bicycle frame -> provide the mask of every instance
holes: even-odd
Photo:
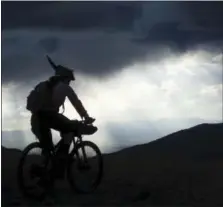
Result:
[[[73,143],[75,149],[75,145],[76,147],[77,145],[82,143],[82,138],[83,138],[81,134],[73,134],[72,140],[70,144],[71,145]],[[85,151],[84,147],[81,147],[81,148],[83,155],[84,161],[88,160],[87,159],[86,151]],[[56,152],[60,145],[63,140],[61,139],[54,147],[54,153]],[[79,161],[80,159],[79,152],[77,150],[76,154]],[[69,154],[68,152],[67,156]]]
[[[76,145],[77,147],[77,145],[82,143],[82,135],[79,134],[79,135],[73,137],[72,141],[74,145],[74,149]],[[87,160],[87,157],[86,152],[83,146],[81,146],[82,154],[83,154],[84,162],[88,161]],[[78,151],[76,151],[77,159],[80,160],[80,157]],[[76,137],[76,141],[75,139]]]
[[[74,146],[74,150],[76,145],[77,146],[79,143],[81,146],[81,148],[83,156],[85,162],[87,161],[87,157],[86,152],[84,148],[81,144],[82,142],[82,138],[83,138],[81,133],[77,130],[77,132],[73,132],[72,139],[72,140],[70,144],[70,146],[72,142]],[[55,145],[54,149],[54,153],[57,150],[60,145],[62,141],[62,139]],[[79,159],[80,157],[78,151],[76,153],[78,159],[81,160]],[[82,121],[79,122],[83,124],[86,122],[82,120]],[[68,153],[69,155],[69,152]]]
[[[74,146],[68,148],[72,148],[66,152],[67,157],[61,156],[57,153],[59,148],[63,142],[63,138],[53,145],[51,150],[44,150],[44,146],[42,146],[40,142],[34,142],[29,145],[23,150],[21,160],[20,158],[18,169],[18,178],[19,186],[24,193],[24,194],[32,196],[32,187],[30,190],[29,186],[25,185],[25,179],[27,177],[23,175],[24,169],[24,164],[28,155],[28,152],[35,148],[39,148],[43,150],[40,156],[43,156],[43,163],[31,166],[32,167],[40,167],[41,174],[37,175],[36,176],[43,180],[47,184],[49,180],[51,185],[51,181],[57,180],[57,175],[54,177],[54,170],[56,173],[59,166],[61,162],[61,170],[63,170],[63,173],[67,173],[67,178],[69,183],[74,190],[80,193],[87,193],[91,192],[96,189],[96,187],[100,184],[103,173],[103,158],[101,153],[97,145],[90,141],[83,140],[83,135],[86,135],[79,130],[72,133],[72,136],[70,142],[70,147],[73,143]],[[94,181],[91,179],[89,188],[83,188],[75,181],[75,177],[73,177],[73,165],[79,169],[77,169],[81,174],[81,172],[90,170],[92,166],[90,164],[91,159],[87,159],[85,146],[93,150],[96,154],[98,162],[97,169],[98,167],[98,172],[96,176]],[[58,173],[58,179],[62,179],[62,173],[60,176]],[[60,162],[56,162],[55,158],[58,158]],[[56,167],[54,169],[54,162]],[[50,176],[53,176],[52,180]],[[83,155],[80,154],[83,153]]]

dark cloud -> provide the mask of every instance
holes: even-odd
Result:
[[[2,29],[29,28],[41,28],[74,29],[79,29],[97,27],[113,27],[121,29],[127,29],[131,28],[134,20],[141,17],[147,13],[151,16],[147,20],[149,24],[155,20],[158,15],[160,19],[165,22],[167,20],[164,16],[168,13],[169,18],[174,17],[177,22],[180,19],[176,18],[183,15],[200,25],[210,27],[222,27],[222,18],[221,18],[223,3],[221,2],[141,2],[135,1],[94,2],[37,2],[10,2],[4,1],[2,4]]]
[[[17,43],[11,44],[13,43],[4,40],[4,35],[3,33],[2,54],[2,78],[4,83],[11,80],[22,81],[26,81],[30,79],[37,78],[45,74],[49,74],[53,72],[50,67],[45,57],[45,54],[50,54],[53,59],[56,63],[65,65],[71,67],[80,72],[98,76],[111,74],[111,72],[119,70],[135,62],[144,60],[148,53],[155,55],[151,47],[145,47],[132,42],[128,35],[129,34],[118,34],[112,35],[91,31],[80,33],[60,33],[62,34],[52,36],[51,33],[44,33],[43,38],[36,36],[34,31],[30,31],[28,35],[23,37],[19,34],[15,34],[15,36],[19,36]],[[29,45],[23,45],[28,41]]]
[[[149,53],[150,59],[157,58],[162,50],[155,50],[152,44],[169,45],[176,45],[178,49],[182,49],[186,50],[188,45],[192,42],[193,44],[220,40],[223,36],[221,20],[221,12],[222,3],[204,3],[204,4],[184,2],[2,2],[2,27],[3,31],[2,46],[2,76],[3,82],[14,80],[19,81],[26,81],[52,72],[48,65],[44,56],[47,53],[60,63],[74,68],[75,70],[92,75],[107,75],[111,73],[138,61],[143,61]],[[192,22],[195,29],[190,27],[185,30],[181,28],[184,21]],[[119,32],[128,31],[129,35],[124,36]],[[92,30],[102,32],[97,36]],[[197,29],[200,25],[206,31]],[[44,35],[40,35],[41,31],[45,31]],[[131,34],[132,38],[127,37]],[[59,30],[61,33],[57,34]]]
[[[59,46],[59,42],[58,38],[52,37],[46,37],[48,38],[44,38],[39,41],[39,44],[45,49],[47,53],[51,53],[55,52],[58,48]]]
[[[36,80],[41,78],[44,76],[52,75],[53,71],[45,58],[45,54],[49,54],[55,62],[72,68],[77,72],[83,73],[94,76],[105,76],[129,66],[138,62],[148,61],[156,62],[161,58],[165,58],[165,56],[167,49],[165,45],[157,46],[152,44],[148,45],[135,43],[128,34],[115,34],[113,35],[91,31],[79,33],[74,33],[76,32],[55,34],[44,32],[40,35],[36,35],[35,31],[29,31],[26,35],[22,36],[23,32],[17,34],[13,33],[16,38],[10,37],[5,41],[5,36],[3,32],[2,51],[2,82],[14,81],[25,82],[35,79]],[[211,50],[217,55],[218,50],[207,46],[205,50]]]
[[[2,81],[3,83],[12,82],[24,82],[29,81],[42,76],[40,75],[49,74],[54,71],[50,71],[50,68],[47,72],[45,65],[42,60],[38,57],[32,56],[28,54],[20,54],[22,55],[16,54],[18,55],[11,55],[2,59],[2,65],[1,63],[2,69]]]
[[[209,29],[205,31],[204,32],[204,28],[195,30],[191,29],[185,31],[180,28],[180,22],[172,22],[168,23],[159,23],[153,26],[152,27],[144,38],[137,38],[133,41],[140,43],[140,44],[159,43],[164,42],[169,43],[169,44],[174,46],[177,50],[181,51],[185,51],[196,45],[201,44],[209,44],[210,42],[217,41],[223,41],[223,27],[218,30],[215,30]]]
[[[74,29],[79,29],[97,27],[127,27],[131,26],[133,19],[139,16],[141,6],[142,2],[2,2],[2,29],[29,28],[41,28]]]

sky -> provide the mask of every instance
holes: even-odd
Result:
[[[178,130],[206,122],[211,123],[222,122],[222,35],[223,31],[220,12],[223,6],[221,2],[199,4],[195,2],[97,2],[2,2],[2,9],[2,145],[7,147],[23,149],[28,143],[35,141],[35,137],[30,131],[30,113],[25,109],[26,99],[29,92],[38,82],[46,79],[54,73],[44,56],[48,53],[56,63],[73,68],[77,79],[72,85],[90,115],[96,118],[95,124],[99,130],[93,135],[84,138],[94,141],[104,152],[111,152],[126,147],[138,144],[146,143]],[[65,115],[72,119],[80,118],[66,99],[65,108]],[[59,141],[58,133],[53,130],[54,142]]]

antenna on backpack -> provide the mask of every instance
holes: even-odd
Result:
[[[48,55],[46,55],[46,57],[51,66],[54,70],[56,70],[58,66],[56,65]]]

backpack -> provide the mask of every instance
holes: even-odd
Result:
[[[51,81],[43,81],[36,85],[35,87],[30,93],[27,97],[27,100],[26,109],[33,113],[40,111],[40,110],[46,108],[44,109],[50,108],[53,106],[52,99],[52,94],[53,88],[56,84],[54,82],[53,86],[50,82]],[[64,103],[63,105],[63,110],[62,114],[64,113],[65,109]]]
[[[36,85],[35,87],[30,93],[27,97],[27,100],[26,109],[32,112],[33,113],[37,112],[43,108],[51,105],[52,101],[52,86],[51,88],[48,81],[43,81]]]

